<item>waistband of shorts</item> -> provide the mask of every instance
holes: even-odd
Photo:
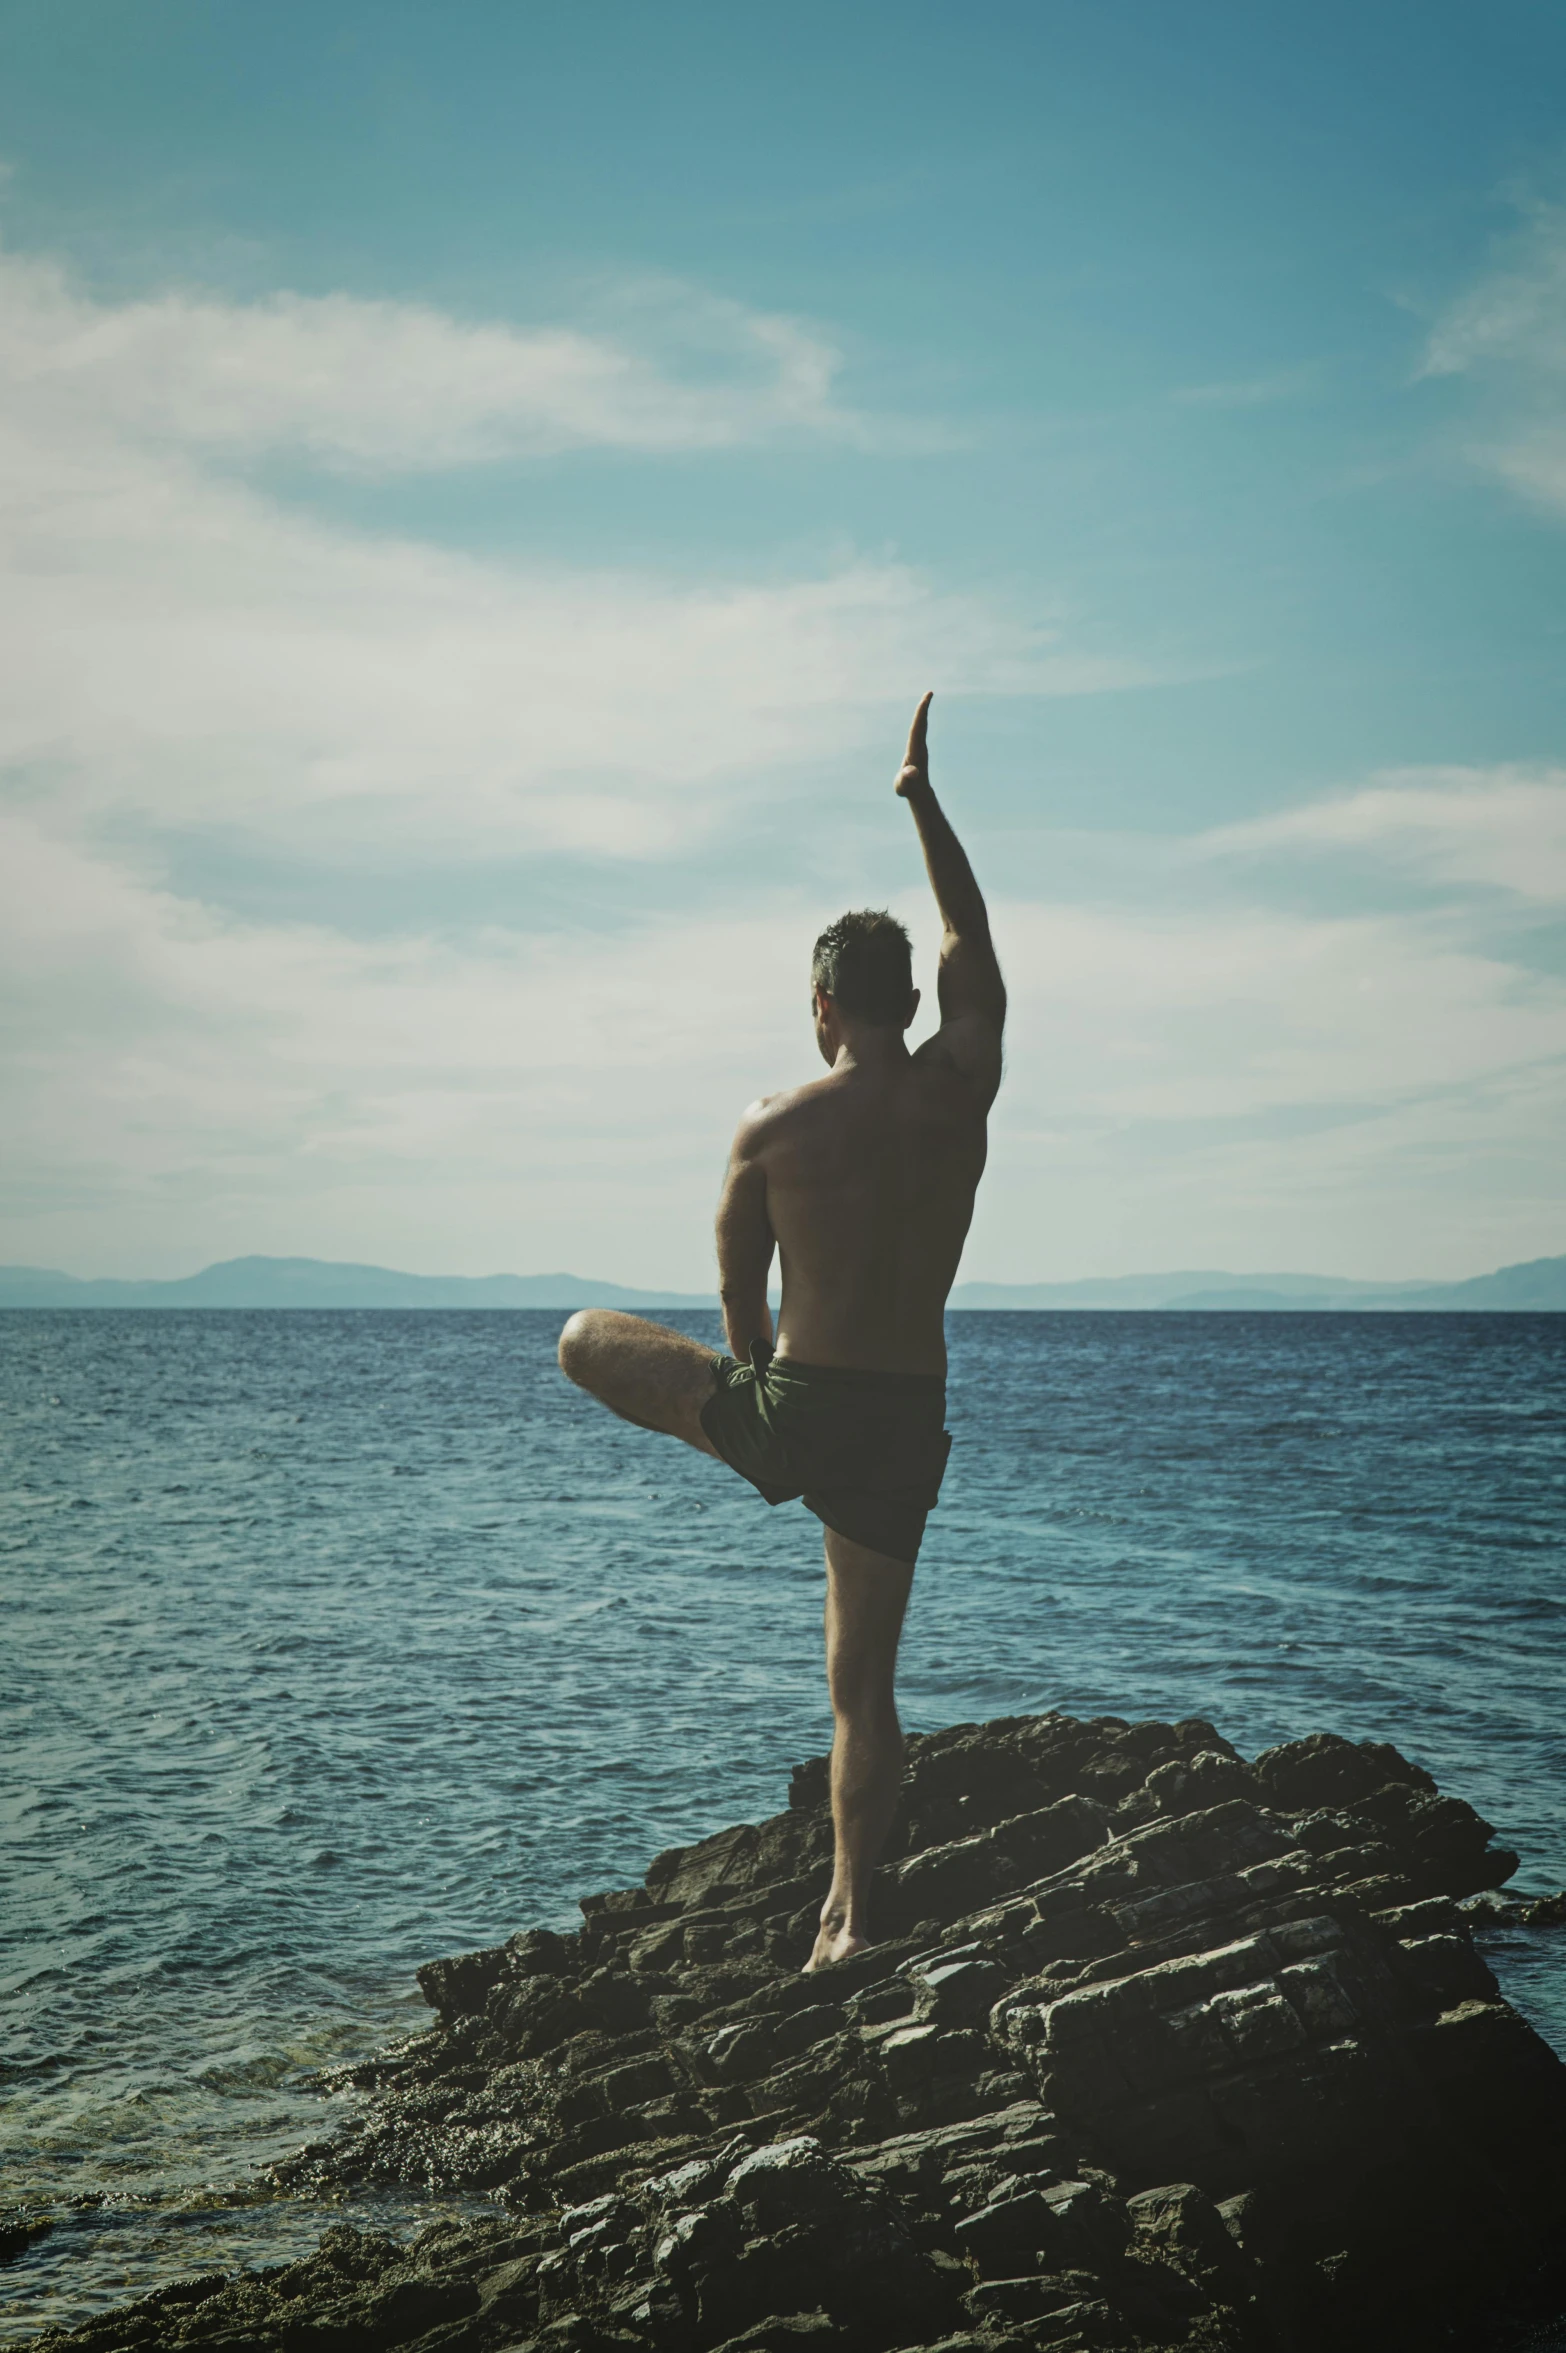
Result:
[[[836,1388],[931,1397],[944,1396],[947,1378],[942,1374],[906,1372],[873,1369],[817,1366],[789,1357],[772,1356],[765,1375],[769,1383],[775,1380],[798,1381],[801,1385],[823,1389]]]

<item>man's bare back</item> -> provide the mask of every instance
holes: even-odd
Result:
[[[981,894],[929,783],[924,696],[895,787],[914,815],[943,926],[938,985],[942,1025],[913,1055],[904,1039],[917,1008],[906,932],[888,915],[867,911],[842,917],[817,942],[811,975],[815,1033],[829,1075],[753,1104],[735,1135],[716,1224],[720,1285],[730,1357],[717,1357],[683,1334],[608,1310],[574,1315],[560,1337],[562,1369],[625,1418],[676,1436],[739,1471],[772,1504],[799,1497],[826,1525],[828,1679],[835,1719],[831,1782],[837,1853],[810,1968],[846,1958],[866,1944],[870,1874],[895,1812],[903,1751],[893,1692],[896,1651],[919,1545],[944,1472],[944,1314],[986,1160],[986,1113],[999,1085],[1006,1000]],[[767,1288],[774,1251],[781,1258],[782,1306],[775,1338]]]
[[[986,1152],[984,1110],[968,1083],[928,1046],[916,1053],[844,1055],[828,1077],[762,1100],[747,1116],[736,1141],[736,1156],[764,1178],[766,1207],[781,1262],[783,1298],[776,1343],[780,1356],[822,1365],[945,1373],[944,1306],[959,1261]]]

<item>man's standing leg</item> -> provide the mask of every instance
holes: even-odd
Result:
[[[868,1944],[868,1898],[871,1875],[895,1814],[902,1776],[903,1742],[893,1694],[896,1654],[914,1568],[829,1530],[826,1534],[827,1592],[825,1620],[828,1684],[834,1715],[831,1788],[835,1841],[834,1872],[809,1970],[848,1957]]]

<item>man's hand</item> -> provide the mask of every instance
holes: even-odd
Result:
[[[927,722],[932,693],[926,692],[919,704],[912,723],[903,765],[895,782],[895,790],[900,797],[906,797],[911,788],[920,783],[929,785],[927,738]]]

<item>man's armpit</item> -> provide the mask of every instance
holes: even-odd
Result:
[[[970,1015],[946,1022],[919,1051],[920,1059],[926,1056],[955,1070],[988,1105],[998,1091],[1004,1063],[1000,1032],[984,1016]]]

